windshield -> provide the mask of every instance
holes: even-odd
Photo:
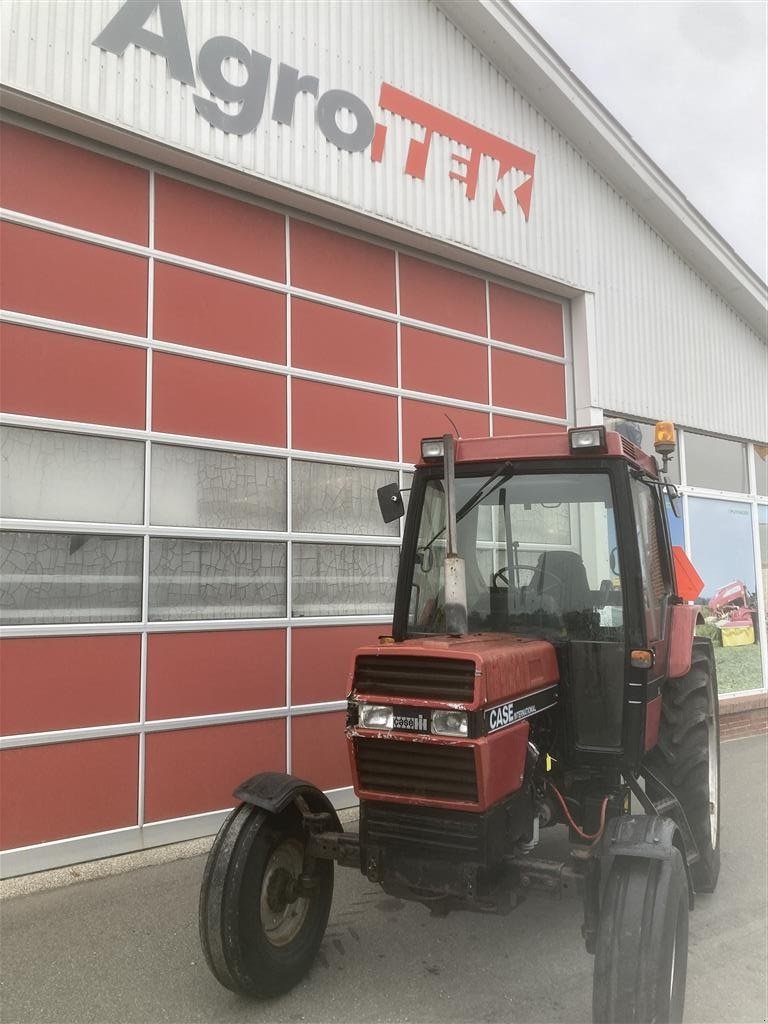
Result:
[[[600,472],[516,474],[508,463],[493,474],[462,475],[456,478],[457,532],[458,553],[465,561],[469,631],[505,631],[575,639],[617,641],[623,640],[623,606],[611,486],[608,475]],[[426,484],[412,581],[408,631],[411,636],[444,632],[444,564],[446,549],[446,511],[443,479],[431,479]]]

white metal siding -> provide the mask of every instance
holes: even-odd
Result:
[[[258,129],[242,138],[213,129],[194,111],[192,88],[168,79],[164,59],[130,46],[122,58],[99,51],[91,42],[121,5],[117,0],[7,1],[0,6],[3,80],[8,85],[189,152],[219,161],[254,177],[283,184],[596,295],[597,404],[635,415],[668,417],[689,426],[761,440],[768,439],[765,408],[768,367],[765,344],[641,217],[481,54],[433,4],[422,0],[349,4],[341,1],[183,2],[192,59],[212,35],[230,35],[272,58],[270,94]],[[506,215],[491,211],[493,168],[484,167],[476,201],[467,201],[461,183],[449,180],[449,157],[456,144],[435,136],[425,182],[403,174],[407,141],[423,129],[381,114],[376,101],[384,80],[537,154],[530,220],[526,224],[511,194],[519,180],[512,171],[503,187]],[[314,124],[312,99],[299,96],[292,127],[277,126],[269,117],[279,61],[319,77],[321,91],[340,87],[358,95],[389,128],[383,162],[373,165],[368,152],[345,153],[327,142]]]

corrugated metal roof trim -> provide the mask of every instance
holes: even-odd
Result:
[[[691,203],[508,0],[435,0],[437,5],[499,69],[520,89],[552,124],[569,139],[643,216],[735,309],[763,337],[768,339],[768,286]]]

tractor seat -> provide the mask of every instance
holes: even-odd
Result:
[[[528,588],[529,593],[542,599],[549,598],[562,616],[572,612],[584,612],[593,610],[593,597],[588,581],[585,567],[579,553],[571,551],[555,550],[542,553],[539,557],[536,568]]]

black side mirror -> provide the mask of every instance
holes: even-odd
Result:
[[[620,573],[618,553],[618,548],[616,545],[610,552],[609,563],[611,571],[614,575],[618,576]]]
[[[397,483],[393,483],[381,487],[377,489],[378,500],[383,520],[386,524],[392,522],[402,517],[405,511],[401,492]]]
[[[667,481],[665,481],[662,486],[674,514],[678,519],[682,518],[681,507],[681,501],[679,493],[676,486]]]

